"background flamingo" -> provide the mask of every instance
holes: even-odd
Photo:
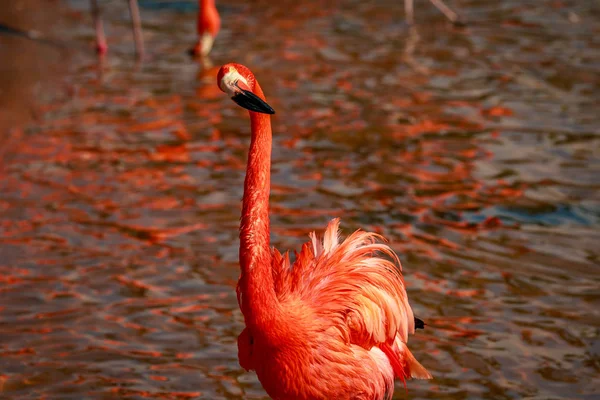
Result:
[[[139,58],[143,57],[144,51],[144,47],[141,24],[141,19],[137,0],[128,0],[132,24],[132,28],[135,42],[135,48],[137,57]],[[101,16],[101,12],[96,0],[90,0],[92,16],[94,22],[96,33],[96,47],[99,54],[104,54],[107,52],[108,48],[104,32],[103,23]]]
[[[190,51],[192,55],[199,55],[203,57],[207,56],[212,48],[215,38],[219,31],[220,27],[220,17],[216,8],[214,0],[199,0],[199,7],[197,23],[198,40],[195,46]]]
[[[269,114],[275,111],[266,103],[261,87],[247,68],[238,64],[227,64],[220,69],[217,78],[220,89],[231,96],[236,103],[249,110],[252,133],[244,189],[239,251],[241,274],[237,289],[239,303],[247,326],[238,338],[239,364],[247,370],[255,370],[266,392],[275,399],[391,399],[394,388],[394,377],[430,379],[431,375],[413,356],[406,345],[409,334],[414,333],[415,321],[407,297],[398,258],[377,234],[357,231],[340,243],[338,236],[339,219],[332,220],[327,227],[321,242],[313,232],[291,266],[289,256],[270,248],[269,205],[272,132]]]

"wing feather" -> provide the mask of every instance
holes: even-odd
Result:
[[[273,267],[276,289],[280,301],[292,295],[310,306],[320,318],[327,320],[341,332],[348,342],[370,350],[374,346],[380,347],[389,358],[397,376],[403,379],[411,376],[411,364],[417,377],[432,377],[414,358],[406,345],[409,334],[413,334],[415,329],[413,311],[408,301],[399,259],[381,236],[377,234],[358,230],[341,242],[339,238],[339,219],[333,219],[327,226],[321,243],[314,232],[310,234],[310,242],[304,244],[294,263],[290,268],[289,258],[274,250],[273,257]]]

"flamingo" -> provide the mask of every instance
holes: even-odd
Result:
[[[231,63],[222,66],[217,75],[217,85],[239,105],[249,111],[252,132],[244,188],[240,233],[239,257],[241,272],[237,287],[238,301],[246,326],[237,339],[239,363],[245,370],[254,370],[267,393],[274,399],[291,400],[338,399],[389,400],[393,396],[395,376],[404,382],[408,378],[431,379],[431,375],[414,357],[407,346],[408,335],[414,333],[416,324],[422,328],[422,320],[415,319],[407,297],[398,257],[378,234],[358,230],[341,242],[339,238],[339,218],[330,221],[320,241],[313,231],[292,265],[288,254],[270,248],[269,195],[272,136],[270,114],[276,113],[266,102],[262,89],[250,70],[243,65]]]
[[[128,0],[132,23],[132,27],[135,43],[136,54],[138,58],[142,58],[144,53],[144,46],[141,25],[141,19],[137,0]],[[100,15],[101,13],[96,0],[90,0],[92,17],[94,22],[96,33],[96,46],[97,52],[101,55],[105,54],[108,50],[108,47],[104,33],[103,22]]]
[[[212,48],[215,38],[219,31],[220,27],[220,17],[215,5],[215,0],[199,0],[199,7],[197,23],[198,40],[195,46],[189,51],[193,55],[199,55],[203,57],[207,56]]]
[[[441,0],[430,0],[433,5],[439,10],[454,24],[460,26],[465,24],[461,21],[457,13],[452,10]],[[413,24],[414,20],[414,13],[413,0],[405,0],[405,8],[406,20],[409,24]]]

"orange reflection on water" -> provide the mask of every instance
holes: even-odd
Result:
[[[401,257],[411,304],[427,328],[411,338],[411,349],[436,377],[436,381],[408,383],[411,397],[567,398],[577,392],[591,394],[598,372],[594,370],[594,113],[585,102],[570,103],[564,91],[576,97],[595,92],[593,52],[579,57],[576,47],[589,46],[593,22],[568,25],[565,12],[554,15],[548,1],[528,7],[511,0],[502,7],[472,4],[473,14],[501,24],[476,25],[462,32],[437,23],[435,13],[420,13],[423,25],[407,28],[402,21],[402,5],[273,3],[259,10],[242,1],[222,5],[224,29],[214,45],[213,68],[192,64],[179,47],[193,30],[191,12],[146,9],[150,39],[157,46],[152,61],[135,68],[119,48],[121,25],[115,24],[115,53],[100,66],[81,54],[68,60],[70,73],[58,97],[40,108],[37,122],[0,138],[0,350],[6,367],[0,376],[2,396],[127,398],[263,398],[265,395],[254,376],[243,372],[236,361],[236,338],[243,324],[233,289],[240,272],[237,263],[241,189],[250,134],[246,115],[215,86],[215,72],[221,63],[236,60],[252,66],[277,114],[273,117],[272,243],[280,249],[299,248],[309,231],[321,232],[329,218],[341,216],[344,236],[360,227],[382,233]],[[66,39],[89,43],[76,28],[63,32]],[[106,17],[119,19],[126,3],[116,2]]]

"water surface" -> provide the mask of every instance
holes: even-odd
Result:
[[[0,397],[24,399],[197,399],[266,399],[255,373],[246,373],[238,366],[236,339],[244,324],[233,292],[239,271],[237,260],[239,213],[249,132],[248,116],[217,89],[214,76],[219,65],[235,60],[253,69],[276,113],[273,119],[272,243],[280,249],[298,249],[312,230],[322,231],[329,219],[340,215],[345,235],[360,227],[385,234],[401,258],[412,307],[429,325],[410,340],[414,354],[435,376],[434,381],[409,381],[407,394],[398,382],[395,399],[593,399],[600,389],[599,293],[600,159],[598,111],[600,80],[600,8],[594,1],[456,1],[452,3],[472,25],[453,29],[427,0],[416,1],[416,30],[404,24],[402,1],[337,1],[328,3],[220,1],[223,26],[212,54],[213,68],[206,68],[185,54],[194,41],[195,9],[187,3],[142,1],[147,59],[136,65],[124,1],[104,1],[110,55],[99,64],[93,52],[93,34],[85,1],[68,2],[47,34],[69,43],[71,51],[58,59],[67,71],[51,89],[41,84],[36,100],[37,120],[4,132],[0,173]],[[53,57],[39,57],[37,63],[57,63]]]

